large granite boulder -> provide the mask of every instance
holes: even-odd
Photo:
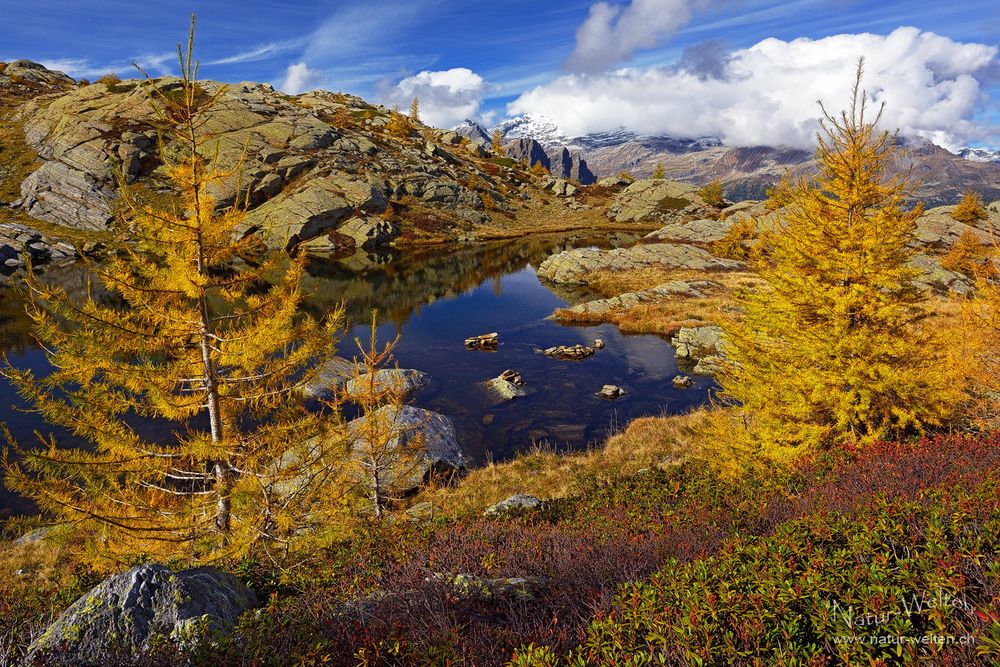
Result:
[[[741,270],[744,265],[739,261],[717,258],[701,248],[685,244],[667,244],[657,243],[607,251],[590,248],[583,248],[565,251],[549,257],[540,265],[537,272],[539,277],[556,283],[571,284],[586,284],[586,274],[601,270],[615,272],[657,266],[669,269],[679,269],[713,271]]]
[[[385,210],[387,203],[383,194],[369,183],[348,178],[340,174],[326,177],[310,179],[300,188],[290,191],[286,191],[247,213],[244,222],[247,231],[260,232],[271,248],[289,248],[335,230],[358,210],[373,213],[379,213]],[[351,228],[367,242],[371,227],[358,224]]]
[[[375,391],[379,393],[385,391],[391,391],[401,396],[407,396],[426,386],[430,378],[423,372],[413,369],[381,369],[374,374],[362,374],[348,381],[345,386],[347,394],[351,396],[361,396],[369,389],[369,384],[373,382]]]
[[[230,575],[211,567],[203,567],[174,572],[161,564],[145,564],[109,578],[84,595],[66,610],[28,649],[27,664],[48,664],[48,660],[57,663],[96,667],[116,662],[116,658],[127,658],[148,649],[154,641],[162,639],[188,644],[230,632],[241,614],[259,605],[255,594]]]
[[[916,238],[920,244],[934,250],[944,251],[952,247],[961,235],[966,231],[970,231],[985,243],[990,242],[989,225],[989,219],[979,222],[974,226],[956,221],[950,216],[955,206],[944,206],[928,209],[916,222]]]
[[[451,419],[438,413],[411,406],[398,407],[389,405],[381,408],[372,413],[378,421],[379,427],[389,435],[382,448],[388,453],[382,479],[383,485],[405,491],[418,488],[432,477],[449,478],[466,469],[463,453],[456,437],[455,426]],[[366,415],[348,422],[347,427],[348,436],[356,456],[362,457],[372,447],[364,435]],[[403,452],[415,452],[415,463],[394,465],[404,460]]]

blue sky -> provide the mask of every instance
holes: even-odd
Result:
[[[228,81],[268,81],[279,87],[288,81],[289,67],[299,64],[307,85],[354,92],[370,99],[393,99],[393,85],[416,73],[466,68],[484,81],[476,92],[476,114],[489,120],[510,114],[509,105],[525,92],[568,75],[563,66],[577,43],[576,32],[586,21],[594,3],[589,0],[533,1],[432,0],[424,3],[394,0],[290,1],[141,2],[114,0],[36,0],[31,2],[0,0],[4,21],[0,29],[0,59],[26,58],[58,65],[73,75],[93,77],[112,69],[126,76],[129,62],[136,60],[155,74],[173,71],[175,44],[184,37],[190,12],[198,16],[198,48],[203,77]],[[797,0],[789,3],[763,0],[635,0],[631,4],[663,7],[659,14],[688,11],[691,17],[654,35],[622,57],[612,59],[609,69],[625,66],[640,70],[671,67],[688,48],[709,41],[714,50],[740,51],[771,37],[784,41],[868,32],[885,35],[905,25],[955,41],[996,47],[1000,40],[1000,4],[995,1],[957,2],[914,0],[903,2],[856,2],[852,0]],[[977,108],[965,115],[981,124],[999,124],[1000,82],[995,64],[974,74],[980,85]],[[610,10],[628,13],[629,1],[610,2]]]

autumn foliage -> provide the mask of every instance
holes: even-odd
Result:
[[[143,555],[197,561],[216,560],[260,548],[286,548],[291,536],[322,521],[324,502],[336,495],[321,487],[343,455],[334,439],[314,438],[312,446],[298,446],[323,430],[319,415],[304,410],[296,388],[310,377],[315,364],[332,353],[341,317],[336,312],[324,323],[299,314],[301,262],[277,255],[245,261],[255,251],[253,237],[239,235],[244,209],[239,203],[220,213],[211,194],[214,187],[238,177],[238,170],[222,171],[207,156],[214,152],[201,128],[223,89],[207,90],[196,83],[192,26],[186,53],[180,47],[181,81],[165,85],[147,79],[151,103],[160,119],[167,177],[178,195],[156,207],[142,202],[122,177],[114,245],[105,262],[90,264],[91,290],[82,297],[29,276],[30,317],[54,372],[46,377],[9,365],[2,371],[47,421],[69,430],[83,446],[42,438],[34,445],[12,442],[18,456],[5,460],[6,486],[34,500],[48,522],[74,526],[89,558],[111,564],[130,562]],[[159,438],[146,437],[135,426],[136,417],[168,425]]]
[[[725,397],[743,416],[744,430],[753,448],[780,452],[784,446],[814,446],[899,436],[941,423],[954,397],[945,380],[930,333],[922,324],[928,314],[924,295],[913,285],[914,271],[909,265],[916,222],[923,208],[905,209],[906,183],[885,173],[897,150],[893,135],[875,130],[880,114],[871,117],[860,83],[863,68],[860,62],[849,109],[835,118],[826,113],[817,151],[818,177],[783,183],[779,196],[786,205],[777,229],[762,236],[760,274],[768,286],[742,296],[743,320],[730,322],[726,331],[728,361],[720,378]]]

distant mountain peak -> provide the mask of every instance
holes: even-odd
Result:
[[[976,162],[991,162],[1000,164],[1000,150],[985,148],[980,148],[966,147],[959,150],[956,154],[964,159]]]

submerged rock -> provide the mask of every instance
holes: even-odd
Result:
[[[145,564],[109,578],[81,597],[62,614],[29,648],[26,663],[32,664],[49,656],[63,657],[69,664],[94,667],[116,662],[117,658],[127,657],[148,649],[153,641],[162,638],[181,643],[191,643],[230,632],[242,613],[259,605],[255,594],[230,575],[211,567],[200,567],[175,573],[163,565]]]
[[[675,388],[689,388],[693,385],[693,381],[689,376],[683,375],[678,375],[673,378],[672,383]]]
[[[626,394],[625,390],[619,386],[607,384],[602,387],[602,388],[598,395],[604,398],[614,400]]]

